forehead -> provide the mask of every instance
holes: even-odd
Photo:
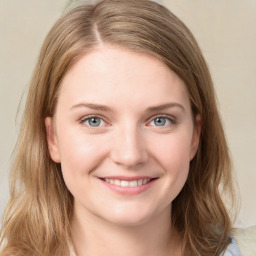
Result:
[[[189,104],[189,101],[184,82],[166,65],[156,58],[148,54],[133,52],[122,48],[105,46],[93,50],[85,55],[68,71],[63,80],[61,87],[59,98],[59,102],[65,101],[67,104],[80,101],[87,101],[111,105],[119,102],[119,103],[141,105],[149,103],[153,105],[161,104],[165,101],[180,101],[184,104]]]

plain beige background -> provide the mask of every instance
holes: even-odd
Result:
[[[209,65],[215,84],[228,141],[233,159],[236,174],[241,195],[241,208],[237,223],[240,226],[256,225],[256,83],[256,0],[164,0],[157,1],[166,5],[179,17],[185,22],[195,35]],[[30,78],[41,46],[45,36],[54,22],[66,6],[68,0],[0,0],[0,124],[0,219],[8,199],[8,175],[10,164],[10,158],[18,133],[21,115],[25,100]],[[16,113],[20,103],[20,112]]]

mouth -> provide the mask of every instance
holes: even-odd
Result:
[[[104,185],[113,191],[122,194],[128,195],[132,195],[139,194],[149,189],[154,183],[158,178],[148,177],[102,177],[104,178],[99,178],[103,183]]]
[[[103,179],[106,183],[113,184],[117,186],[126,187],[135,187],[144,185],[157,178],[142,178],[134,180],[130,180],[120,179],[107,178],[103,178]]]

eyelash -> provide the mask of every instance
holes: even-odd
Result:
[[[151,123],[158,118],[163,118],[169,122],[170,122],[170,125],[165,125],[165,124],[162,126],[152,125],[153,126],[161,128],[162,127],[168,127],[177,123],[177,121],[175,117],[164,114],[161,114],[154,116],[150,118],[150,122],[146,122],[149,124]],[[105,124],[98,126],[96,126],[94,127],[85,123],[85,122],[90,120],[91,119],[95,118],[96,119],[100,119],[100,122],[105,122],[103,123],[107,124],[109,123],[105,121],[104,118],[98,115],[91,115],[83,118],[79,121],[81,124],[85,124],[88,127],[93,129],[102,127]]]
[[[108,123],[104,120],[104,118],[98,115],[89,115],[91,116],[87,116],[81,119],[80,122],[82,124],[84,124],[88,127],[93,129],[98,128],[99,128],[103,125],[94,127],[87,124],[85,124],[85,122],[90,120],[91,119],[95,118],[96,119],[100,119],[101,123],[103,121],[104,123]]]
[[[169,124],[170,123],[169,125],[165,125],[165,124],[162,126],[152,125],[159,128],[164,127],[169,127],[176,124],[177,122],[176,118],[175,117],[164,114],[160,114],[155,116],[154,116],[151,118],[149,119],[151,120],[150,123],[154,122],[154,120],[156,120],[158,118],[165,118],[163,119],[168,120]]]

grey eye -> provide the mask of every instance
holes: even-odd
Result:
[[[158,117],[153,120],[155,125],[158,126],[164,126],[166,123],[166,118],[164,117]]]
[[[171,121],[170,120],[169,118],[161,116],[154,118],[150,123],[150,125],[155,126],[160,126],[160,127],[162,126],[169,125]]]
[[[91,118],[87,118],[84,122],[85,124],[91,127],[99,127],[103,125],[104,125],[105,122],[100,118],[98,117],[89,117]]]

